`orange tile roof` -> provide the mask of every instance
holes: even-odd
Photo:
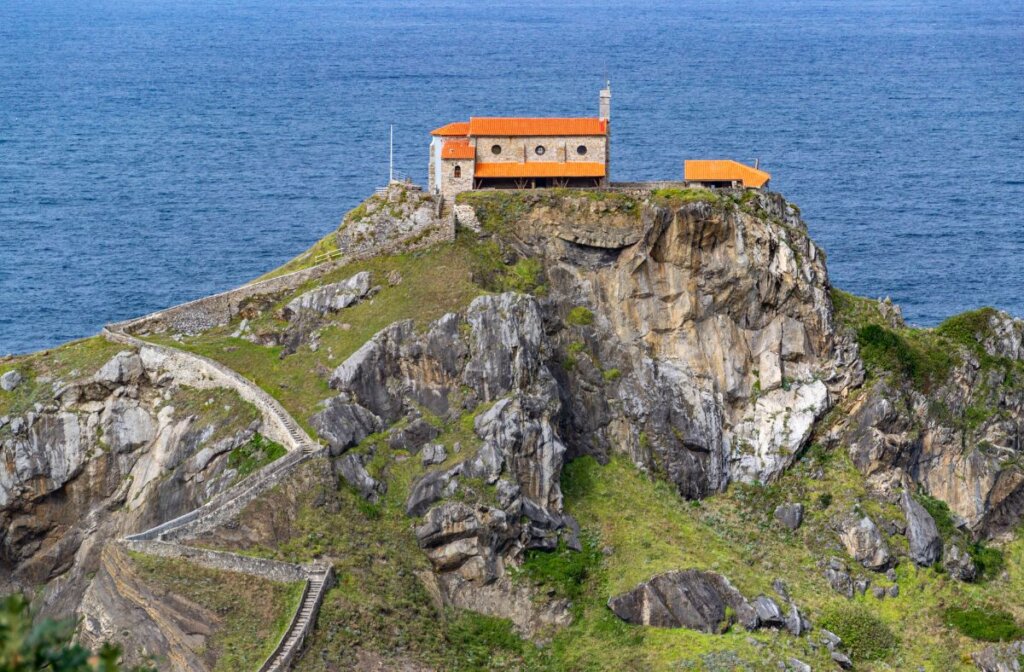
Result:
[[[471,117],[469,124],[468,135],[473,136],[592,136],[607,135],[608,126],[607,121],[599,118],[525,118]]]
[[[726,181],[741,181],[745,187],[761,188],[772,178],[769,173],[732,160],[686,160],[684,166],[684,177],[685,181],[703,182]]]
[[[471,159],[475,158],[475,147],[468,142],[470,141],[463,139],[445,140],[442,148],[441,159]]]
[[[589,162],[527,162],[523,163],[501,162],[492,163],[476,163],[474,174],[475,178],[522,178],[545,177],[604,177],[606,173],[606,167],[604,163]]]
[[[465,136],[468,134],[469,126],[469,122],[453,122],[431,131],[431,135],[440,136]]]

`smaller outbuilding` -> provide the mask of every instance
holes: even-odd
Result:
[[[694,187],[738,187],[754,189],[760,189],[766,186],[771,178],[770,174],[755,167],[750,166],[731,160],[687,160],[684,164],[684,181]]]

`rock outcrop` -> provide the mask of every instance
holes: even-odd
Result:
[[[882,533],[872,519],[866,516],[847,515],[840,521],[838,531],[840,539],[851,557],[866,568],[876,571],[881,571],[887,568],[892,560],[892,555]]]
[[[608,606],[621,619],[632,624],[671,628],[686,628],[708,633],[723,633],[735,621],[748,630],[756,629],[759,624],[758,612],[726,578],[716,573],[697,570],[683,570],[658,575],[627,592],[609,599]],[[779,610],[776,605],[772,615]]]
[[[94,373],[60,385],[51,401],[15,417],[0,431],[0,593],[43,589],[39,605],[44,614],[67,615],[78,611],[82,597],[99,565],[99,554],[110,539],[142,529],[187,512],[229,485],[237,473],[227,465],[229,452],[249,440],[260,427],[259,414],[234,394],[219,394],[179,386],[167,371],[146,368],[141,357],[131,350],[117,353]],[[219,404],[228,404],[229,414]]]
[[[906,534],[909,543],[910,557],[918,566],[929,566],[938,561],[942,554],[942,540],[934,520],[924,507],[913,498],[908,491],[904,490],[901,500],[901,504],[907,521]]]

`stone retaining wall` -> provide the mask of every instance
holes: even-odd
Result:
[[[124,545],[130,550],[159,557],[185,559],[198,565],[208,568],[245,574],[283,583],[290,583],[307,580],[309,571],[299,565],[252,557],[232,553],[187,546],[170,542],[151,540],[125,540]]]

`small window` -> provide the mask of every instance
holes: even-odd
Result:
[[[536,155],[541,156],[545,154],[546,148],[542,145],[538,145],[535,149],[535,151]]]
[[[453,173],[453,177],[456,178],[461,178],[462,175],[461,166],[457,165],[454,168]]]
[[[586,146],[584,145],[579,145],[576,149],[577,154],[582,156],[587,154],[588,150]]]
[[[492,154],[497,155],[501,154],[502,148],[500,145],[496,144],[491,147],[491,150]]]

